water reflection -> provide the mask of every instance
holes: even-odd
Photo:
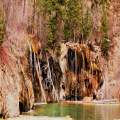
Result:
[[[51,116],[65,116],[69,115],[70,116],[76,120],[109,120],[120,119],[120,105],[85,105],[69,104],[47,104],[49,105],[44,105],[40,107],[37,107],[35,112],[34,115]]]

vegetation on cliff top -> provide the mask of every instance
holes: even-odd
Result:
[[[102,8],[101,17],[101,28],[100,32],[103,33],[103,37],[101,41],[102,41],[100,45],[101,46],[101,50],[103,54],[103,55],[106,59],[108,57],[109,47],[108,34],[107,36],[108,26],[107,10],[108,0],[103,0],[97,1],[95,0],[91,1],[91,5],[89,5],[89,3],[83,0],[40,0],[42,1],[38,0],[36,1],[36,5],[37,11],[38,11],[45,16],[47,25],[47,48],[52,48],[58,44],[61,40],[66,42],[68,41],[84,43],[88,41],[92,41],[90,38],[90,37],[93,33],[94,28],[93,23],[93,16],[92,15],[95,7],[99,7]]]
[[[79,0],[63,0],[65,1],[57,0],[44,0],[40,1],[38,0],[37,3],[39,9],[48,16],[48,22],[47,20],[48,28],[48,45],[51,46],[56,42],[60,40],[59,38],[64,39],[64,41],[72,40],[76,41],[83,40],[87,40],[88,36],[89,38],[90,33],[92,30],[92,19],[91,12],[87,6],[85,6],[85,4],[83,1]]]
[[[107,3],[103,5],[103,9],[101,10],[103,10],[101,22],[102,23],[101,28],[102,33],[103,31],[103,36],[101,45],[101,49],[103,54],[106,59],[108,59],[109,53],[110,41],[108,35],[108,28],[109,30],[108,25],[108,21],[109,23],[107,16]]]

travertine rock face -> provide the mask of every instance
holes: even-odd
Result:
[[[102,88],[99,92],[100,98],[103,99],[111,99],[118,98],[119,100],[120,96],[120,71],[119,67],[120,61],[120,1],[118,0],[110,0],[108,10],[108,19],[109,17],[108,22],[109,20],[108,24],[109,26],[108,33],[110,41],[110,46],[109,57],[109,61],[106,61],[102,58],[100,59],[103,73],[104,74],[103,78],[105,82],[104,83],[104,84]]]
[[[25,31],[27,27],[28,19],[31,15],[31,12],[32,8],[30,2],[30,0],[14,0],[16,1],[10,0],[6,0],[2,1],[2,0],[0,2],[4,5],[6,24],[6,37],[4,42],[0,48],[0,113],[4,116],[10,116],[8,117],[18,116],[20,111],[19,110],[19,102],[21,102],[23,106],[22,110],[27,109],[27,110],[31,108],[34,100],[32,85],[32,83],[30,78],[28,75],[28,71],[26,71],[27,62],[24,58],[21,62],[21,58],[25,56],[26,51],[28,48],[27,41],[25,40],[27,35]],[[23,66],[24,64],[24,67],[20,67]]]
[[[63,44],[61,46],[61,51],[60,62],[60,66],[63,74],[62,85],[61,93],[60,95],[69,100],[79,100],[86,96],[92,97],[92,96],[96,97],[96,94],[97,92],[101,87],[103,83],[102,77],[101,68],[99,64],[98,57],[99,59],[99,51],[94,45],[94,48],[96,52],[92,51],[88,44],[71,43],[67,42],[69,43]],[[65,93],[62,92],[64,91]]]
[[[120,63],[120,1],[118,0],[111,0],[109,8],[109,35],[111,42],[111,50],[110,57],[108,65],[108,69],[105,75],[108,77],[106,77],[107,79],[105,88],[104,92],[105,90],[105,97],[110,98],[120,98],[120,67],[119,69]]]

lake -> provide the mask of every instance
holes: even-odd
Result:
[[[40,116],[49,116],[53,117],[68,116],[72,117],[75,120],[115,120],[120,119],[120,105],[116,104],[112,105],[112,104],[105,105],[107,104],[100,104],[102,105],[98,104],[93,105],[85,104],[87,105],[75,104],[71,104],[59,103],[56,103],[52,104],[48,104],[42,105],[38,107],[37,106],[33,114],[31,115]]]

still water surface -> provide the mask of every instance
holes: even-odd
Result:
[[[118,119],[120,120],[120,105],[110,105],[112,104],[108,105],[86,105],[70,104],[62,104],[64,103],[59,104],[55,103],[56,104],[49,104],[43,105],[39,107],[37,107],[34,113],[34,115],[41,116],[50,116],[54,117],[58,116],[56,117],[63,116],[70,116],[75,120],[118,120]]]

